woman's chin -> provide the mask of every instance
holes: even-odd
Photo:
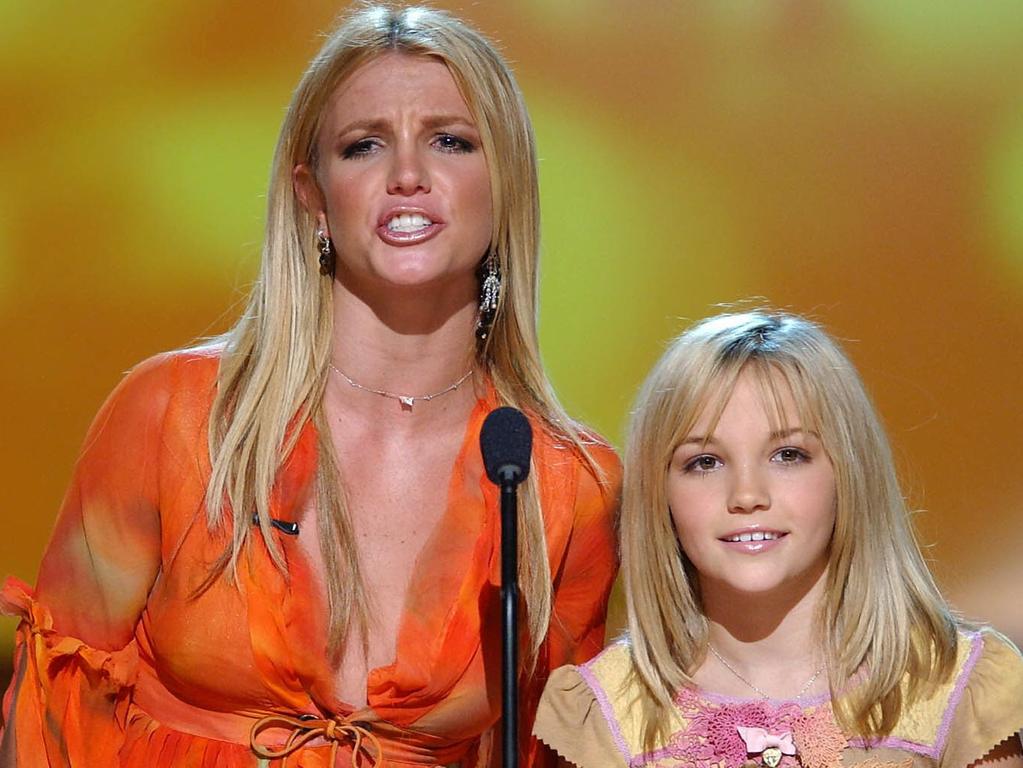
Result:
[[[338,275],[341,282],[354,293],[365,295],[369,293],[386,299],[397,294],[405,300],[416,294],[421,294],[425,297],[437,297],[454,292],[461,293],[474,297],[478,294],[478,283],[474,270],[455,270],[446,265],[440,265],[425,259],[404,259],[380,264],[369,264],[368,268],[342,270]]]

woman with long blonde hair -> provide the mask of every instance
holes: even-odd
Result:
[[[4,766],[234,767],[264,765],[490,766],[501,760],[493,734],[499,714],[498,491],[483,476],[478,433],[485,414],[502,403],[522,408],[534,425],[534,463],[520,508],[520,576],[525,606],[521,765],[549,763],[528,731],[547,670],[592,655],[603,643],[604,613],[616,562],[612,528],[619,470],[614,451],[572,422],[559,406],[540,364],[536,330],[538,203],[535,150],[528,116],[510,71],[485,37],[452,16],[432,9],[363,6],[342,21],[310,64],[293,96],[274,155],[261,272],[243,316],[231,331],[210,343],[153,358],[132,370],[103,407],[86,441],[34,590],[12,579],[0,594],[0,608],[21,617],[14,678],[5,700],[0,762]]]
[[[626,453],[620,532],[629,634],[586,664],[558,669],[550,678],[537,716],[536,733],[572,764],[584,768],[642,765],[695,768],[837,768],[853,765],[961,768],[971,765],[1023,766],[1017,731],[1023,726],[1023,660],[1014,646],[991,629],[970,626],[955,617],[937,590],[915,540],[886,436],[852,363],[817,325],[797,316],[767,310],[717,316],[696,324],[671,344],[642,387],[633,412]]]

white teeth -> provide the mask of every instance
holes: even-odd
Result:
[[[393,232],[406,233],[415,232],[431,225],[433,222],[427,217],[417,213],[404,213],[396,215],[389,220],[386,225],[388,230]]]
[[[775,540],[779,538],[779,535],[773,532],[761,531],[747,532],[727,537],[726,541],[733,542],[747,542],[754,541]]]

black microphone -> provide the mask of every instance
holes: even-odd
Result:
[[[532,428],[522,412],[512,407],[500,407],[491,412],[484,421],[480,435],[480,445],[486,473],[489,479],[500,487],[501,505],[501,587],[502,609],[502,747],[504,768],[518,768],[518,572],[517,487],[529,474],[532,445]]]
[[[532,446],[532,430],[528,420],[519,409],[505,406],[494,410],[485,418],[480,435],[480,444],[487,477],[498,486],[516,486],[528,477],[530,466],[530,458]]]

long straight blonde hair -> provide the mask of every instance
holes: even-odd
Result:
[[[390,52],[440,59],[447,65],[477,124],[490,173],[494,220],[490,250],[497,258],[502,281],[500,301],[489,336],[475,347],[476,366],[490,378],[501,401],[532,413],[551,434],[565,440],[597,472],[577,429],[562,410],[545,375],[539,354],[536,326],[539,214],[536,154],[532,129],[518,86],[503,59],[480,33],[444,12],[432,9],[365,5],[343,19],[308,66],[295,91],[282,126],[273,160],[261,271],[240,321],[216,343],[222,346],[218,388],[211,412],[208,436],[212,465],[207,504],[209,527],[230,527],[231,543],[213,569],[208,583],[226,570],[233,574],[248,541],[254,514],[261,537],[277,568],[287,574],[287,563],[271,532],[269,498],[278,470],[294,446],[302,425],[311,419],[320,431],[317,482],[321,545],[326,564],[329,611],[329,649],[336,659],[352,626],[365,627],[368,607],[335,457],[325,424],[322,405],[333,332],[332,313],[332,278],[320,274],[315,238],[316,222],[294,195],[292,169],[301,162],[316,168],[316,141],[325,105],[340,84],[368,61]],[[533,657],[545,637],[551,613],[551,581],[536,472],[527,478],[520,515],[521,536],[520,579],[526,601]]]
[[[830,337],[811,321],[789,314],[764,310],[738,314],[726,314],[704,320],[677,338],[652,370],[638,395],[630,425],[626,454],[621,521],[623,566],[631,650],[636,674],[643,690],[647,743],[652,744],[669,718],[673,697],[705,659],[708,637],[694,568],[681,549],[668,513],[667,472],[674,451],[705,413],[715,426],[741,372],[753,372],[764,395],[765,405],[779,419],[782,392],[791,392],[803,428],[816,431],[835,471],[837,507],[822,604],[818,608],[818,632],[825,655],[836,714],[843,728],[868,738],[888,733],[925,685],[949,675],[956,659],[956,622],[935,585],[915,540],[886,435],[854,366]],[[862,683],[846,685],[862,670]],[[908,701],[903,699],[903,679],[908,680]]]

